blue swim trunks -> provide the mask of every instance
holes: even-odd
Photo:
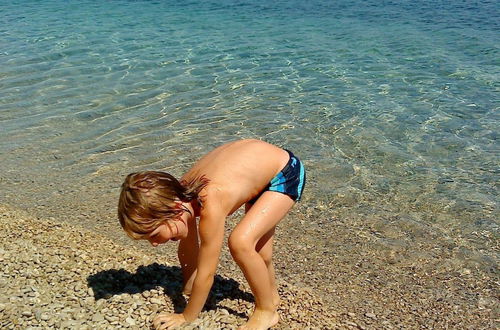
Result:
[[[254,203],[260,196],[260,195],[266,191],[273,191],[282,193],[290,196],[295,201],[299,201],[303,191],[306,179],[306,175],[304,167],[300,160],[296,157],[290,151],[285,149],[290,154],[290,159],[283,169],[272,179],[268,185],[260,194],[250,201],[250,203]]]

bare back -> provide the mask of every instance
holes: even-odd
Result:
[[[260,193],[277,173],[285,166],[289,159],[289,155],[285,150],[263,141],[257,140],[239,140],[221,146],[213,150],[200,159],[181,179],[188,180],[195,177],[204,176],[211,181],[202,193],[208,205],[213,197],[219,199],[219,203],[224,209],[224,213],[230,214]]]

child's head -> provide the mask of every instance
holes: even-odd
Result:
[[[189,182],[180,182],[168,173],[153,171],[132,173],[127,176],[122,186],[118,207],[118,216],[121,225],[127,234],[134,239],[141,239],[153,231],[160,225],[169,221],[178,219],[186,209],[182,207],[182,202],[189,202],[193,200],[200,202],[199,192],[208,184],[208,180],[204,177],[196,178]]]

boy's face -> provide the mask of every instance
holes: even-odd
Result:
[[[175,241],[186,238],[187,234],[188,234],[187,227],[183,221],[174,220],[167,223],[162,224],[149,234],[145,236],[145,239],[149,241],[151,245],[155,247],[159,245],[167,242],[170,240]]]

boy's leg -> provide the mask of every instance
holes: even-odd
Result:
[[[270,280],[272,290],[273,294],[273,301],[274,305],[278,305],[280,301],[276,283],[275,272],[272,260],[273,247],[274,237],[276,226],[275,226],[261,238],[256,245],[256,250],[263,259],[266,265]],[[245,203],[245,214],[249,212],[254,203]]]
[[[271,286],[272,291],[273,295],[273,305],[278,306],[280,300],[279,298],[276,281],[275,272],[272,259],[273,247],[275,228],[277,227],[274,227],[260,239],[256,246],[256,250],[263,259],[266,264]]]
[[[263,193],[233,231],[229,239],[229,244],[232,255],[242,270],[250,286],[256,301],[256,309],[244,328],[266,329],[278,322],[277,307],[277,296],[274,272],[271,261],[272,253],[272,239],[275,227],[295,203],[289,196],[275,192],[268,191]]]

